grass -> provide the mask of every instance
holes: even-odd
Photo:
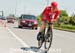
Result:
[[[56,24],[54,24],[54,29],[63,30],[73,32],[75,32],[75,25],[67,24],[63,24],[60,26]],[[41,25],[41,21],[38,21],[39,25],[40,27]]]
[[[75,32],[75,25],[65,24],[60,25],[62,26],[55,25],[54,28],[56,29],[68,31],[73,32]]]

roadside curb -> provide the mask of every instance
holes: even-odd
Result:
[[[64,31],[75,33],[75,29],[74,31],[71,31],[67,29],[58,28],[54,28],[54,29]]]

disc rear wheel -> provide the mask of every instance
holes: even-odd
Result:
[[[45,34],[45,28],[44,30],[41,35],[42,35],[40,39],[40,41],[38,41],[39,50],[42,46],[43,44],[43,43],[45,40],[44,36]]]

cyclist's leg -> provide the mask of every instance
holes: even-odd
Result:
[[[45,29],[46,25],[46,22],[44,21],[42,21],[42,24],[40,28],[40,32],[41,32]]]
[[[41,44],[39,44],[42,32],[45,28],[46,26],[46,22],[42,21],[42,27],[41,25],[40,30],[37,36],[38,44],[38,49],[40,46],[39,45]]]
[[[46,26],[46,22],[42,21],[42,25],[41,26],[38,34],[37,37],[41,35],[43,30],[44,30]],[[39,41],[39,38],[36,39]]]

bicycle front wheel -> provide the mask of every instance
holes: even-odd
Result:
[[[45,38],[45,42],[44,46],[47,51],[48,51],[51,46],[52,42],[53,34],[52,35],[52,31],[51,29],[50,34],[46,35]]]

